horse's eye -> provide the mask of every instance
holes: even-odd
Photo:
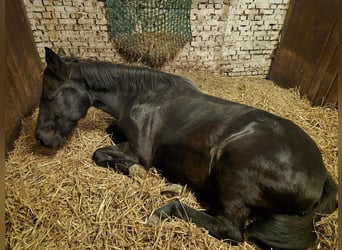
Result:
[[[55,111],[54,116],[56,119],[60,119],[62,116],[61,112],[56,112]]]
[[[41,99],[43,99],[47,101],[52,101],[56,98],[54,96],[50,95],[51,96],[46,96]]]

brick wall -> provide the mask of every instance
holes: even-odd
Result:
[[[190,18],[193,38],[192,42],[187,44],[178,54],[174,60],[163,67],[164,70],[171,71],[183,70],[194,71],[206,71],[231,76],[247,76],[254,75],[262,77],[266,77],[268,73],[274,51],[278,43],[289,0],[193,0]],[[103,1],[91,0],[23,0],[32,29],[39,53],[43,61],[44,55],[44,46],[56,48],[62,47],[68,52],[82,57],[119,62],[124,62],[123,58],[118,54],[112,41],[110,41],[105,5]]]

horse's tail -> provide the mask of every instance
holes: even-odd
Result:
[[[329,214],[336,210],[337,206],[337,201],[336,197],[337,193],[337,186],[331,176],[329,175],[325,183],[320,201],[313,210],[313,211],[303,216],[279,214],[266,214],[258,215],[253,223],[248,226],[247,231],[247,237],[260,246],[270,246],[283,249],[306,249],[314,244],[316,240],[316,235],[314,231],[314,223],[317,218],[316,214]]]

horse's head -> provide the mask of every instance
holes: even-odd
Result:
[[[65,141],[65,139],[73,130],[77,124],[78,121],[85,116],[90,105],[89,97],[85,87],[81,83],[74,80],[70,75],[73,74],[77,71],[77,61],[67,57],[64,57],[64,51],[60,50],[58,54],[48,48],[45,48],[45,57],[47,65],[43,75],[43,89],[40,103],[38,119],[36,129],[36,138],[45,146],[55,148],[62,146]]]

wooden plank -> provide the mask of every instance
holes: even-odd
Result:
[[[296,68],[293,62],[297,62],[297,58],[296,54],[291,51],[291,49],[286,46],[289,40],[293,39],[292,27],[296,24],[292,22],[298,17],[297,10],[297,3],[301,0],[291,0],[288,11],[286,16],[284,25],[283,29],[281,33],[281,38],[278,49],[276,51],[275,56],[271,65],[269,74],[268,78],[272,80],[277,84],[283,87],[289,88],[296,87],[297,83],[292,79],[299,79],[298,75],[301,75],[302,71],[300,69]]]
[[[337,75],[337,67],[338,63],[337,48],[337,43],[333,54],[329,59],[329,62],[326,62],[326,66],[322,66],[319,68],[323,68],[326,70],[317,70],[317,78],[320,78],[316,81],[316,85],[314,82],[308,90],[307,95],[310,100],[311,100],[313,105],[317,105],[321,106],[324,104],[326,97],[328,93],[331,89],[335,79]]]
[[[338,78],[338,74],[336,73],[335,77],[332,83],[331,87],[328,91],[326,98],[323,105],[335,106],[337,109],[338,105],[338,82],[339,82]]]
[[[306,93],[307,97],[314,103],[319,103],[319,101],[315,101],[316,98],[324,99],[325,92],[321,90],[328,89],[329,85],[328,82],[331,82],[331,77],[332,79],[337,71],[337,58],[335,58],[337,55],[338,39],[337,26],[337,22],[338,18],[336,16],[331,28],[328,30],[325,45],[323,49],[315,67],[313,70],[312,77],[311,81],[308,82],[305,87],[301,86],[302,93]],[[330,76],[330,80],[326,78]]]
[[[5,87],[6,91],[5,100],[6,105],[5,114],[5,121],[6,155],[13,147],[13,143],[17,137],[20,129],[22,118],[30,114],[37,106],[39,101],[41,90],[41,76],[42,66],[33,38],[31,30],[22,1],[11,1],[7,0],[5,6],[6,10],[5,23],[6,27],[5,36],[5,48],[6,52],[5,59],[6,70]]]

